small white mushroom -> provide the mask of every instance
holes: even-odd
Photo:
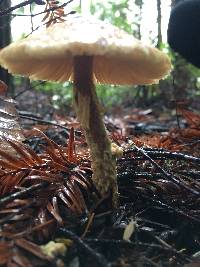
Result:
[[[132,218],[129,223],[126,225],[123,235],[123,240],[128,241],[130,241],[130,239],[132,235],[132,233],[133,235],[137,226],[136,220],[135,222]]]
[[[111,152],[111,143],[107,135],[103,121],[99,103],[96,93],[94,82],[120,85],[147,84],[157,83],[163,77],[169,73],[171,66],[170,61],[167,55],[155,48],[144,45],[132,36],[114,26],[99,20],[77,16],[73,17],[69,17],[66,22],[56,24],[39,33],[33,34],[25,39],[12,44],[0,51],[0,64],[10,72],[16,74],[28,76],[32,79],[38,79],[63,82],[69,80],[73,81],[74,87],[74,104],[78,118],[84,131],[91,155],[93,174],[93,182],[103,197],[111,191],[113,195],[113,203],[116,204],[117,196],[116,163]]]

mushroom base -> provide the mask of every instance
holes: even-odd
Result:
[[[90,150],[92,165],[93,175],[92,177],[94,184],[99,192],[103,197],[110,193],[112,193],[113,204],[116,208],[118,195],[116,173],[116,160],[111,151],[111,142],[108,137],[106,131],[103,121],[99,103],[94,84],[93,79],[93,56],[75,56],[74,59],[74,104],[77,115],[80,123],[84,131],[87,143]]]

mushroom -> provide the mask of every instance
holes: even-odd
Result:
[[[111,151],[111,142],[108,136],[103,122],[100,105],[96,94],[94,82],[119,85],[148,84],[156,83],[163,77],[169,73],[171,66],[170,61],[167,55],[155,48],[144,45],[133,37],[122,30],[105,22],[92,18],[86,18],[79,16],[73,16],[68,18],[65,22],[55,24],[46,29],[42,32],[34,34],[24,39],[12,44],[1,50],[0,55],[0,64],[10,72],[16,74],[28,76],[32,79],[38,79],[62,82],[70,80],[73,81],[73,96],[75,109],[80,123],[83,129],[90,152],[93,175],[92,177],[94,184],[102,196],[112,193],[113,205],[116,206],[117,200],[116,160]]]

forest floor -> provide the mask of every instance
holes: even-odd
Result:
[[[88,149],[82,132],[69,107],[66,113],[55,112],[52,108],[48,97],[40,93],[36,94],[29,91],[28,95],[20,97],[18,106],[19,110],[20,123],[25,139],[24,143],[4,140],[10,151],[0,150],[0,160],[2,167],[0,171],[0,227],[0,266],[18,266],[22,267],[49,266],[68,266],[72,267],[107,266],[119,267],[140,266],[150,267],[173,266],[195,267],[200,266],[200,150],[200,115],[196,112],[183,108],[171,110],[154,108],[115,107],[110,114],[105,116],[105,124],[112,141],[123,149],[123,155],[117,159],[117,174],[120,202],[118,209],[112,210],[109,197],[102,199],[94,187],[91,180],[91,169]]]

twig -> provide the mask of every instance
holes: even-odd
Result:
[[[82,235],[81,236],[82,239],[85,237],[88,231],[88,230],[92,223],[94,218],[95,213],[91,213],[88,219],[88,222]]]
[[[6,216],[1,219],[0,220],[0,225],[4,223],[8,223],[8,221],[9,221],[15,216],[18,214],[22,213],[22,212],[26,213],[25,212],[26,209],[31,207],[35,202],[35,200],[32,200],[31,203],[29,203],[20,208],[15,212],[13,212],[10,214]]]
[[[59,127],[60,128],[65,129],[68,133],[69,134],[71,128],[64,126],[60,124],[56,123],[53,122],[48,120],[38,119],[38,118],[25,115],[20,114],[20,111],[19,113],[19,117],[23,119],[26,119],[35,121],[39,122],[43,124],[47,124]],[[75,134],[78,136],[79,136],[83,133],[82,132],[78,130],[74,130]]]
[[[93,258],[99,266],[104,267],[110,267],[110,265],[107,261],[104,256],[94,250],[80,238],[71,231],[63,228],[60,228],[59,231],[66,236],[74,241],[79,247]]]
[[[141,152],[155,167],[168,179],[174,182],[174,183],[180,185],[178,186],[182,186],[185,190],[189,191],[194,194],[198,196],[200,196],[200,192],[188,186],[178,179],[178,178],[167,172],[159,166],[159,164],[152,159],[144,150],[136,146],[135,146],[139,152]]]
[[[170,245],[165,241],[159,237],[154,234],[156,233],[151,233],[148,231],[146,231],[146,235],[147,234],[156,241],[162,246],[169,250],[170,251],[174,252],[178,256],[185,260],[185,259],[189,261],[192,259],[187,258],[189,257],[182,252],[184,251],[177,251],[174,247]]]
[[[142,261],[144,261],[149,265],[153,267],[159,267],[161,266],[157,264],[150,259],[145,256],[143,256],[142,259]]]
[[[12,239],[25,237],[32,233],[40,230],[44,228],[46,229],[48,226],[55,223],[55,219],[54,218],[52,219],[47,220],[49,221],[45,221],[45,222],[40,224],[33,227],[25,228],[27,229],[22,232],[16,233],[12,235],[10,235],[10,239],[11,237]]]
[[[31,15],[31,29],[33,32],[34,29],[33,18]],[[32,6],[30,4],[29,8],[30,6],[30,14],[32,15]]]
[[[19,8],[21,8],[27,5],[31,4],[35,2],[35,0],[29,0],[25,1],[21,3],[9,8],[2,11],[0,11],[0,17],[3,16],[10,14],[11,12]]]
[[[162,224],[157,222],[152,221],[148,219],[146,219],[142,217],[137,218],[137,215],[136,217],[136,221],[139,222],[150,224],[154,226],[157,226],[165,229],[169,229],[167,230],[171,229],[171,227],[167,225]]]
[[[40,85],[42,85],[46,83],[46,81],[41,81],[34,86],[28,86],[24,89],[16,94],[13,98],[14,99],[18,98],[18,97],[27,91],[31,90],[35,88]]]
[[[198,163],[200,163],[200,158],[178,152],[174,152],[159,150],[151,150],[147,148],[142,148],[142,149],[148,156],[153,157],[154,157],[154,159],[158,157],[164,157],[172,159],[188,160],[191,161]],[[132,152],[136,152],[139,150],[136,148],[132,148],[134,149],[129,149],[125,151],[124,150],[124,154],[127,154]]]
[[[28,17],[26,16],[30,17],[34,17],[48,12],[57,10],[58,9],[63,8],[73,1],[74,0],[70,0],[65,3],[54,7],[52,7],[50,8],[40,12],[33,14],[10,14],[13,16],[17,16]],[[31,0],[33,1],[31,3],[27,3],[30,4],[34,2],[35,1]],[[30,1],[25,1],[28,2]]]
[[[145,243],[137,241],[138,242],[127,241],[123,240],[107,239],[99,239],[95,238],[93,239],[89,238],[85,238],[84,241],[88,243],[94,244],[109,245],[115,245],[119,247],[128,248],[136,248],[137,246],[142,247],[158,249],[171,252],[177,255],[182,257],[189,262],[192,260],[186,255],[182,252],[177,251],[176,249],[169,245],[170,246],[166,246],[162,243],[158,244],[150,243]]]
[[[1,198],[0,199],[0,207],[14,200],[15,199],[26,196],[27,195],[30,193],[31,193],[37,190],[47,186],[49,184],[46,182],[42,182],[42,183],[30,186],[29,188],[22,189],[21,191],[13,193],[5,197]]]
[[[160,173],[155,173],[141,172],[137,172],[133,170],[127,170],[129,171],[120,172],[117,174],[117,178],[120,180],[128,179],[130,176],[132,181],[133,176],[135,178],[141,179],[139,178],[152,179],[152,180],[159,179],[163,179],[164,177],[164,175]],[[132,161],[136,159],[134,158],[132,158]]]
[[[154,244],[150,243],[145,243],[137,241],[137,242],[122,240],[111,239],[107,239],[89,238],[84,238],[84,241],[90,243],[106,245],[106,244],[111,245],[115,245],[126,248],[134,248],[138,246],[143,247],[150,247],[167,251],[171,250],[171,248],[163,246],[163,245]]]
[[[199,219],[184,212],[178,208],[176,208],[172,207],[167,204],[162,202],[163,201],[153,199],[143,195],[143,198],[145,198],[151,201],[152,202],[158,204],[156,205],[163,207],[161,208],[166,208],[167,210],[171,210],[171,211],[183,216],[187,218],[188,218],[194,222],[199,224],[200,222],[200,220]]]
[[[19,117],[23,119],[26,119],[39,122],[43,124],[47,124],[59,127],[64,129],[68,131],[70,131],[70,128],[67,127],[51,121],[47,120],[45,120],[33,117],[20,114],[20,111],[19,113]]]

